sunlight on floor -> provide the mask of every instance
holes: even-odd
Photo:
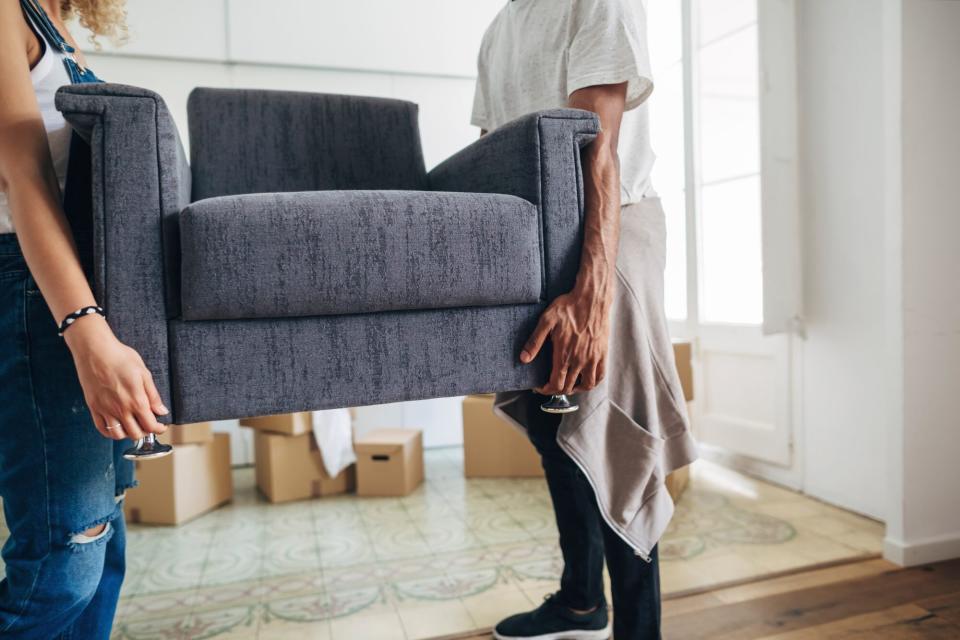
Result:
[[[236,496],[232,504],[178,528],[130,526],[129,569],[113,637],[137,640],[220,638],[417,639],[490,627],[507,614],[531,608],[556,587],[561,565],[549,497],[542,479],[464,480],[460,448],[426,451],[427,483],[412,495],[401,499],[338,497],[280,505],[269,505],[255,490],[252,468],[235,470]],[[794,493],[705,462],[698,462],[660,550],[663,593],[670,595],[812,565],[870,556],[880,551],[883,525]]]

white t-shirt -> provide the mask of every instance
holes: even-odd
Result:
[[[650,145],[648,110],[645,103],[653,88],[646,38],[646,14],[641,0],[509,0],[485,32],[478,58],[478,77],[471,123],[489,132],[522,115],[541,110],[568,106],[568,97],[578,89],[590,86],[628,82],[626,104],[618,146],[621,167],[622,205],[655,195],[650,184],[650,173],[655,157]]]

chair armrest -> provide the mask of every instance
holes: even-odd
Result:
[[[539,207],[543,237],[543,289],[549,301],[573,287],[579,263],[582,244],[583,182],[579,150],[595,138],[600,129],[598,117],[591,112],[571,109],[559,109],[538,112],[521,117],[486,135],[446,160],[429,172],[428,180],[431,190],[508,194],[521,197]]]
[[[148,90],[116,84],[67,85],[58,91],[55,104],[78,134],[90,144],[94,292],[118,338],[139,353],[151,371],[164,402],[171,408],[167,332],[167,319],[179,315],[179,240],[177,218],[181,209],[189,203],[191,177],[176,127],[161,97]]]

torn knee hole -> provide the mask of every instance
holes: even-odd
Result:
[[[110,532],[111,526],[111,522],[107,522],[92,527],[81,532],[71,535],[70,542],[74,544],[88,544],[104,538]]]

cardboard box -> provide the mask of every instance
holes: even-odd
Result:
[[[672,472],[668,475],[665,481],[666,488],[674,503],[678,503],[682,495],[688,486],[689,482],[690,469],[689,465]]]
[[[255,435],[255,463],[257,484],[262,493],[272,502],[284,502],[345,493],[355,488],[355,468],[353,464],[333,479],[324,468],[321,455],[312,432],[296,436],[290,436],[258,430]]]
[[[203,444],[212,442],[214,438],[212,422],[202,422],[182,425],[169,425],[166,432],[158,436],[158,440],[162,443],[176,446],[188,444]]]
[[[267,416],[244,418],[239,421],[240,425],[291,436],[297,436],[312,432],[312,412],[295,412],[297,413],[281,414]]]
[[[540,477],[544,475],[539,454],[526,436],[512,425],[493,413],[494,396],[490,394],[467,396],[463,402],[463,433],[464,471],[466,477]]]
[[[673,341],[674,356],[683,391],[684,399],[688,402],[694,398],[692,360],[692,346],[690,342],[684,341]]]
[[[690,466],[688,465],[670,473],[665,480],[666,487],[674,503],[678,503],[689,484],[690,478]],[[688,402],[687,407],[688,414],[693,420],[693,410],[692,403]]]
[[[127,522],[171,525],[180,524],[230,501],[233,496],[233,482],[231,470],[229,434],[216,433],[211,442],[202,444],[187,444],[176,447],[171,455],[162,458],[135,463],[139,486],[126,492],[125,507]]]
[[[357,494],[367,496],[401,496],[408,495],[422,483],[424,475],[423,462],[422,431],[415,429],[392,428],[371,431],[355,441],[355,448],[357,456]]]

